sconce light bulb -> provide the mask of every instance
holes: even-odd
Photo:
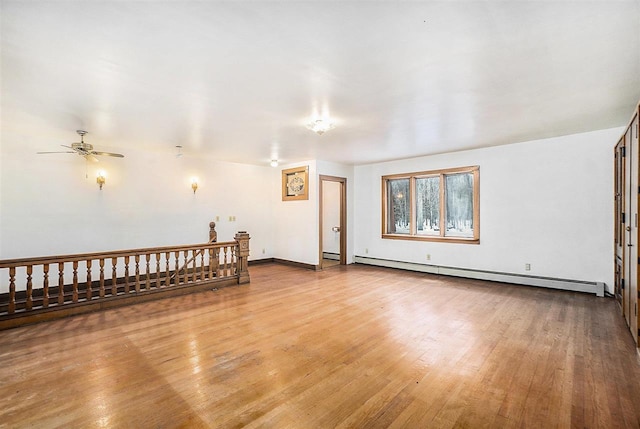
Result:
[[[278,161],[277,159],[273,159],[272,161],[271,159],[270,165],[273,167],[277,167],[278,165]]]
[[[98,183],[100,190],[102,190],[102,188],[106,181],[106,175],[104,171],[103,170],[99,170],[97,174],[96,182]]]

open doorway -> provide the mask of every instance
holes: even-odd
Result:
[[[336,265],[346,265],[346,178],[331,176],[320,175],[319,198],[319,264],[321,269]]]

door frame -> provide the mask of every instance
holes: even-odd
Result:
[[[340,265],[346,265],[347,231],[347,226],[346,222],[347,218],[347,203],[347,178],[325,175],[320,175],[319,178],[319,266],[322,270],[323,260],[323,182],[336,182],[340,183],[340,245]]]
[[[620,307],[623,317],[626,315],[627,307],[625,292],[623,288],[626,277],[626,265],[625,261],[627,236],[626,225],[623,220],[626,210],[625,206],[626,200],[626,156],[625,135],[623,135],[614,148],[614,187],[615,221],[614,232],[615,236],[614,241],[614,296]]]

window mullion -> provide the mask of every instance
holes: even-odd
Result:
[[[416,202],[416,179],[413,175],[410,179],[409,205],[410,215],[410,235],[417,235],[416,214],[415,206]]]
[[[439,233],[440,237],[444,237],[446,228],[446,217],[445,206],[446,202],[445,193],[445,185],[444,174],[439,174],[440,180],[440,219],[439,224],[440,222]]]

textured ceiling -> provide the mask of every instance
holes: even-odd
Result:
[[[267,165],[274,156],[286,163],[314,159],[357,164],[517,142],[625,125],[640,94],[640,1],[398,2],[305,2],[1,1],[1,77],[3,146],[14,144],[7,135],[30,135],[42,141],[41,150],[53,150],[77,140],[76,129],[88,129],[87,140],[99,149],[126,153],[129,147],[169,151],[182,144],[184,153],[209,153],[221,160]],[[337,128],[319,137],[303,127],[313,114],[329,114]]]

